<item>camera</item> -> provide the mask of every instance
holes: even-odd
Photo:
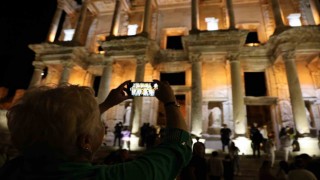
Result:
[[[129,82],[127,86],[127,93],[129,96],[142,97],[151,97],[155,96],[155,93],[158,89],[158,84],[155,82]]]

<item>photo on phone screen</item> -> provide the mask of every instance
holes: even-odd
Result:
[[[156,96],[155,95],[155,91],[158,90],[158,84],[154,82],[132,82],[128,84],[128,94],[132,96],[150,97]]]

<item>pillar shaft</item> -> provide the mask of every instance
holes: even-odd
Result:
[[[116,0],[115,2],[115,6],[112,20],[110,32],[110,36],[115,36],[117,35],[118,29],[120,18],[120,12],[121,4],[120,0]]]
[[[243,135],[246,134],[247,125],[246,118],[246,114],[244,101],[244,97],[242,83],[241,67],[240,62],[237,58],[238,57],[229,57],[231,68],[231,73],[232,93],[233,114],[233,115],[235,134],[239,135]]]
[[[39,63],[35,61],[33,62],[34,70],[31,81],[30,80],[29,88],[40,86],[41,81],[42,77],[43,70],[45,67],[46,66],[42,63]]]
[[[102,103],[105,99],[109,93],[110,89],[110,83],[112,75],[112,60],[107,60],[103,68],[103,72],[101,78],[98,93],[98,103]]]
[[[73,40],[75,42],[81,43],[82,42],[81,40],[82,38],[84,25],[86,21],[87,13],[87,8],[90,1],[91,0],[84,0],[82,4],[78,20],[76,28],[74,33]]]
[[[320,19],[320,2],[316,0],[314,1],[318,14]],[[319,22],[319,21],[318,20],[318,22]]]
[[[202,119],[203,121],[202,112],[202,81],[201,77],[202,67],[202,63],[199,55],[191,55],[190,60],[191,58],[192,66],[192,89],[191,96],[192,94],[191,111],[191,133],[192,133],[199,136],[202,132]]]
[[[294,52],[287,52],[283,54],[283,58],[285,62],[287,80],[288,80],[289,91],[292,108],[293,115],[296,128],[297,131],[301,134],[310,133],[309,125],[308,122],[305,109],[305,104],[302,95],[302,93],[298,76],[296,67],[295,60]]]
[[[311,8],[310,2],[306,2],[310,0],[305,1],[307,0],[300,0],[300,4],[301,16],[304,23],[302,24],[305,25],[315,25],[315,20],[313,16],[313,14]]]
[[[63,68],[59,82],[59,85],[65,84],[69,83],[69,80],[71,72],[73,65],[70,63],[65,63],[64,65],[63,63]]]
[[[227,10],[229,18],[229,29],[235,29],[235,20],[233,6],[232,0],[226,0]]]
[[[196,32],[198,31],[199,23],[198,16],[199,18],[199,13],[198,0],[192,0],[191,3],[191,21],[192,25],[191,30],[192,32]]]
[[[54,42],[56,35],[60,19],[63,11],[62,7],[58,6],[53,17],[52,22],[50,27],[48,36],[47,40],[50,42]]]
[[[143,24],[143,28],[142,33],[147,35],[148,36],[150,32],[150,27],[151,13],[152,7],[151,0],[146,0],[146,2],[144,12]]]
[[[132,106],[133,112],[131,113],[132,119],[132,128],[131,132],[134,134],[137,134],[141,125],[141,121],[142,109],[143,98],[141,97],[134,97],[133,100],[133,108]],[[135,82],[142,82],[144,81],[145,67],[146,64],[144,56],[138,56],[137,58],[137,62],[135,78]]]
[[[272,0],[272,8],[275,20],[276,26],[276,28],[283,27],[284,25],[282,17],[281,9],[280,8],[279,1],[277,0]]]

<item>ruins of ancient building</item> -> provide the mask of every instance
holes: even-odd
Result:
[[[47,41],[40,44],[32,44],[28,46],[37,54],[33,64],[35,68],[30,86],[49,85],[68,83],[95,87],[98,102],[103,101],[111,89],[128,79],[140,82],[154,79],[167,80],[171,83],[191,132],[208,141],[219,136],[220,127],[225,122],[238,138],[247,136],[249,126],[255,122],[260,126],[266,125],[269,132],[274,131],[277,137],[280,128],[287,126],[294,127],[298,133],[314,138],[320,128],[320,57],[320,20],[319,16],[320,5],[318,0],[203,0],[130,0],[83,0],[81,4],[73,0],[60,0],[53,18]],[[137,133],[144,122],[159,126],[165,123],[162,107],[156,98],[145,98],[137,97],[132,100],[131,127],[133,133]],[[122,121],[127,101],[109,110],[102,118],[111,130],[118,121]],[[45,76],[40,75],[45,71]]]

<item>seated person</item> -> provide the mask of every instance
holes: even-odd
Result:
[[[154,80],[159,85],[159,89],[156,93],[156,97],[165,105],[167,124],[166,136],[161,144],[154,148],[146,152],[132,161],[113,165],[91,165],[92,158],[102,143],[105,128],[100,119],[100,114],[112,107],[132,97],[125,94],[126,86],[130,81],[125,82],[115,89],[112,90],[106,99],[102,104],[98,105],[91,88],[74,85],[62,86],[54,88],[42,87],[29,90],[7,113],[8,125],[13,143],[19,150],[22,155],[10,161],[5,166],[0,169],[0,179],[95,179],[120,180],[135,179],[144,180],[157,179],[161,180],[174,179],[182,168],[188,163],[192,155],[191,146],[192,141],[185,122],[178,106],[175,105],[176,100],[173,91],[168,83]]]

